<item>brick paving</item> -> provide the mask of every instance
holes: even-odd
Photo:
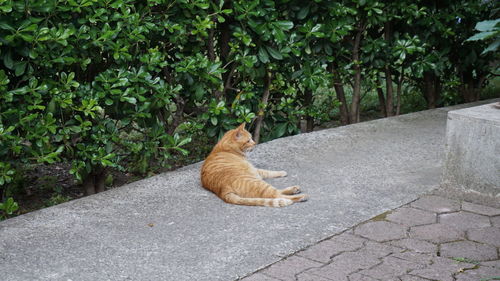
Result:
[[[346,281],[461,281],[500,280],[500,209],[433,195],[423,197],[411,203],[376,217],[300,251],[242,279],[246,281],[321,281],[325,280]]]

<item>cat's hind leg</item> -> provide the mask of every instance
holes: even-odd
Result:
[[[257,169],[259,176],[264,179],[267,178],[274,178],[283,177],[287,176],[287,172],[283,171],[274,171],[261,169]]]
[[[299,195],[281,195],[280,198],[288,199],[293,201],[294,202],[304,202],[308,200],[309,198],[310,197],[306,194],[301,194]]]
[[[293,204],[293,200],[286,198],[247,198],[241,197],[234,193],[229,193],[223,196],[223,200],[228,203],[241,205],[254,206],[282,207],[287,206]]]
[[[281,194],[286,195],[292,195],[300,193],[301,191],[299,186],[291,186],[284,189],[280,190],[279,190]]]

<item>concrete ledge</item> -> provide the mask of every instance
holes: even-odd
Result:
[[[443,185],[458,187],[470,191],[485,194],[496,197],[500,196],[500,109],[495,108],[492,103],[485,105],[452,111],[448,112],[446,136],[445,161],[443,169],[443,176],[442,181]]]
[[[311,197],[308,202],[277,209],[240,206],[226,204],[200,186],[199,171],[200,163],[129,184],[122,187],[20,216],[0,222],[0,279],[12,281],[37,280],[90,280],[234,280],[280,260],[284,257],[382,213],[414,200],[437,187],[441,177],[447,111],[448,107],[278,139],[259,145],[250,155],[250,161],[260,168],[287,170],[287,178],[273,179],[268,181],[279,188],[299,184]]]

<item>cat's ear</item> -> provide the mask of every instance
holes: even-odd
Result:
[[[244,122],[236,129],[239,131],[241,131],[245,129],[245,127],[246,123]]]
[[[246,123],[245,122],[240,125],[240,126],[236,128],[236,132],[235,137],[236,139],[240,139],[243,135],[243,131],[245,130],[245,125]]]

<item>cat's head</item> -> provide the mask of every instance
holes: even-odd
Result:
[[[229,144],[233,147],[243,152],[251,151],[256,144],[253,140],[251,135],[245,128],[245,123],[242,123],[240,126],[234,129],[229,131],[224,137],[224,138],[228,138],[226,140],[228,144]]]

